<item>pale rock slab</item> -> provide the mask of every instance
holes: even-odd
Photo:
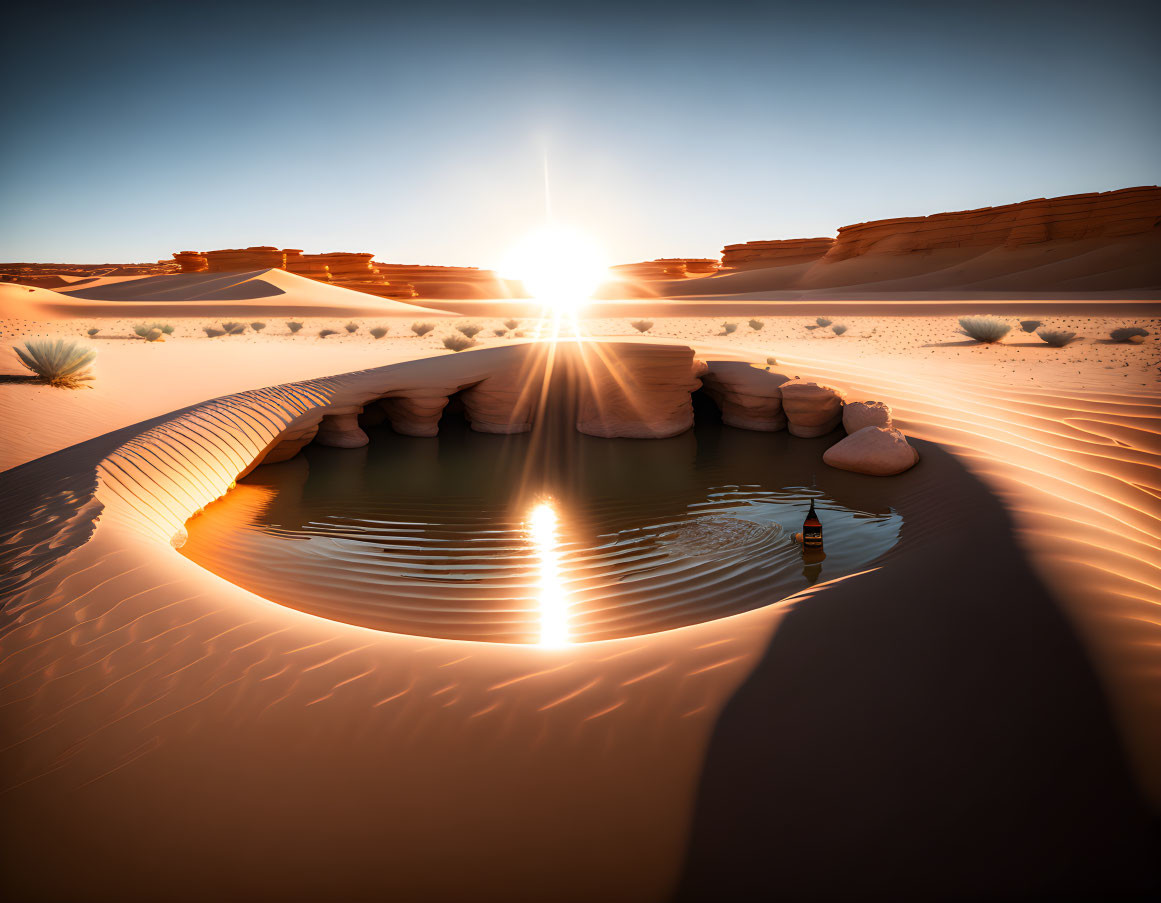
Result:
[[[848,436],[828,449],[822,458],[826,464],[839,469],[876,476],[888,476],[901,473],[911,468],[919,459],[918,451],[908,443],[906,437],[898,430],[872,426],[867,426]]]

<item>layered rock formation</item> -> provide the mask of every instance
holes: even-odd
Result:
[[[835,243],[834,238],[806,238],[796,239],[761,241],[753,241],[725,246],[722,251],[721,268],[744,269],[792,265],[813,262],[819,260],[829,252]]]
[[[720,410],[723,423],[729,426],[758,431],[777,431],[786,427],[787,420],[783,412],[781,387],[789,378],[741,361],[713,361],[707,363],[707,372],[701,377],[703,386]]]
[[[225,249],[202,252],[200,256],[206,260],[206,271],[213,272],[253,271],[272,268],[281,269],[285,267],[285,255],[283,251],[273,246],[256,246],[243,249]],[[193,252],[180,252],[187,255]]]
[[[1123,237],[1156,231],[1161,223],[1161,187],[1136,187],[1114,191],[1037,199],[1007,205],[923,216],[873,221],[841,227],[826,260],[833,262],[871,253],[899,254],[920,251],[969,247],[1017,247],[1044,242]]]
[[[842,420],[843,394],[839,389],[811,381],[796,378],[785,382],[780,386],[783,408],[789,423],[790,434],[800,437],[809,438],[825,435],[835,429]]]
[[[639,263],[618,265],[610,268],[610,272],[615,278],[630,281],[650,281],[687,278],[687,277],[709,275],[716,271],[721,263],[715,258],[663,258]]]

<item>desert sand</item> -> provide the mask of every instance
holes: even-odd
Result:
[[[690,347],[699,359],[743,360],[839,387],[852,399],[885,401],[922,462],[881,489],[906,516],[904,542],[870,570],[751,612],[653,635],[548,650],[395,635],[312,617],[255,596],[176,553],[185,521],[214,500],[311,410],[352,404],[359,387],[389,388],[401,373],[485,373],[491,353],[531,341],[539,324],[525,318],[522,338],[492,335],[513,306],[466,307],[483,330],[477,349],[452,356],[441,340],[465,320],[373,298],[374,318],[340,290],[276,271],[255,276],[284,295],[166,300],[143,296],[135,280],[100,280],[64,293],[5,285],[0,397],[5,598],[0,661],[8,881],[29,898],[130,897],[151,886],[170,899],[392,894],[515,899],[707,899],[727,875],[741,894],[771,886],[840,896],[855,887],[921,898],[951,874],[967,896],[999,888],[1133,892],[1153,886],[1152,812],[1161,804],[1161,568],[1157,317],[1105,312],[1099,299],[1032,310],[1047,326],[1076,330],[1084,340],[1056,349],[1015,327],[1002,344],[980,345],[959,335],[954,316],[979,312],[973,302],[949,302],[947,315],[880,300],[763,318],[760,330],[723,301],[716,316],[671,316],[676,301],[635,302],[633,315],[654,320],[642,336],[623,318],[582,318],[585,336]],[[97,327],[95,380],[75,391],[30,384],[8,346],[30,337],[78,336]],[[201,327],[251,312],[269,324],[261,333],[207,338]],[[131,330],[140,319],[164,319],[176,327],[164,342],[144,343]],[[1134,324],[1152,333],[1142,345],[1108,343],[1110,328]],[[403,316],[435,322],[435,331],[418,339]],[[824,314],[848,329],[808,329]],[[51,867],[64,849],[70,869]],[[307,324],[291,336],[286,318]]]

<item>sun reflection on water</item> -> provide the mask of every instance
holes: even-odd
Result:
[[[568,599],[564,587],[561,573],[559,543],[557,532],[557,515],[551,501],[543,501],[536,505],[529,514],[528,532],[539,562],[539,575],[540,645],[549,647],[565,645],[569,642],[568,619]]]

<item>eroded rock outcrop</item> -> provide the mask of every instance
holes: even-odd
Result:
[[[707,275],[717,271],[721,261],[711,258],[663,258],[650,261],[612,266],[609,273],[616,279],[643,282],[660,280],[681,279],[689,277]]]
[[[787,266],[817,261],[824,257],[836,242],[834,238],[804,238],[780,240],[753,241],[725,246],[722,251],[721,268],[726,269],[743,269]]]
[[[601,354],[578,346],[577,360],[585,377],[580,382],[576,427],[580,432],[597,437],[666,438],[680,434],[693,425],[692,392],[700,388],[701,382],[696,376],[692,349],[682,346],[624,343],[609,343]]]
[[[840,390],[828,385],[796,378],[787,381],[781,385],[782,405],[788,421],[789,432],[797,437],[810,438],[824,435],[835,429],[841,421],[844,396]]]
[[[866,426],[848,436],[828,449],[823,456],[824,463],[839,469],[870,475],[887,476],[904,472],[915,464],[919,458],[918,451],[908,443],[906,437],[898,430],[873,426]]]
[[[243,249],[224,249],[202,252],[200,256],[205,258],[207,272],[244,272],[275,268],[280,269],[284,268],[285,256],[283,251],[273,246],[254,246]],[[187,254],[192,252],[181,252]]]
[[[895,254],[966,247],[1017,247],[1044,242],[1123,237],[1156,231],[1161,220],[1161,187],[1145,186],[1100,193],[1091,193],[1031,200],[1000,206],[922,216],[872,221],[841,227],[834,245],[825,257],[829,263],[871,253]]]
[[[707,372],[701,377],[704,390],[714,401],[721,412],[723,423],[730,426],[757,431],[776,431],[786,428],[787,420],[783,410],[781,386],[788,381],[788,377],[742,361],[711,361],[707,363]]]
[[[330,413],[323,417],[314,440],[317,444],[339,448],[359,448],[368,444],[369,438],[359,425],[359,415],[362,410],[362,406]]]

